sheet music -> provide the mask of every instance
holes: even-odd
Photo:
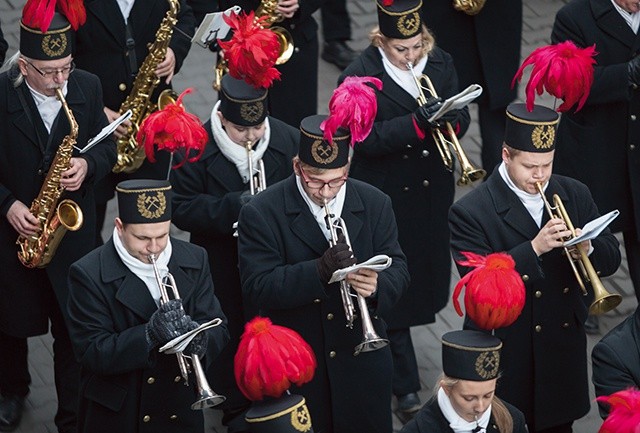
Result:
[[[345,279],[347,274],[357,271],[359,269],[364,268],[373,270],[377,272],[380,272],[387,268],[392,264],[392,260],[389,256],[385,255],[377,255],[364,262],[341,269],[336,270],[333,274],[329,282],[330,283],[341,281]]]
[[[223,19],[223,15],[229,16],[232,13],[238,14],[242,11],[241,7],[236,5],[222,12],[219,12],[206,14],[202,22],[192,39],[191,42],[199,45],[204,48],[208,47],[212,43],[219,39],[224,39],[230,31],[230,28]]]
[[[85,147],[81,149],[75,146],[74,146],[81,154],[85,153],[89,150],[94,146],[113,133],[117,128],[120,124],[127,120],[132,116],[132,110],[128,110],[111,123],[106,126],[94,137],[90,139]]]
[[[202,324],[198,326],[198,328],[194,329],[171,340],[159,349],[160,352],[165,352],[168,354],[172,354],[176,353],[183,352],[196,335],[206,330],[220,325],[223,321],[219,318],[215,318],[208,322]]]
[[[584,225],[582,229],[582,234],[564,243],[564,246],[573,246],[583,241],[594,239],[619,215],[619,211],[617,209],[599,217]]]
[[[482,94],[483,88],[477,84],[472,84],[459,93],[445,100],[440,108],[428,121],[433,122],[437,120],[450,110],[463,108],[466,106]]]

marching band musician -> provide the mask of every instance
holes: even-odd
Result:
[[[530,113],[522,103],[513,103],[507,109],[507,122],[501,163],[486,182],[456,202],[450,210],[451,247],[454,260],[462,259],[462,250],[484,255],[493,252],[507,252],[512,256],[525,284],[526,294],[524,310],[512,325],[493,331],[504,343],[501,357],[502,375],[497,388],[497,395],[524,412],[530,432],[559,433],[572,432],[572,422],[590,411],[584,323],[587,317],[587,306],[594,296],[583,297],[563,247],[564,239],[572,234],[563,219],[549,216],[542,196],[537,189],[539,184],[551,204],[554,193],[559,195],[574,226],[578,228],[600,215],[587,187],[574,179],[552,174],[556,131],[559,115],[551,109],[535,105]],[[604,277],[615,273],[621,260],[617,239],[606,228],[598,237],[581,243],[581,248],[590,253],[589,258],[598,274]],[[458,265],[459,274],[464,275],[471,269]],[[474,328],[473,324],[468,318],[465,326]]]
[[[394,366],[393,394],[398,397],[398,408],[405,419],[420,408],[420,402],[417,393],[420,389],[418,370],[409,327],[434,322],[436,313],[447,304],[450,281],[451,266],[447,212],[454,199],[453,174],[445,168],[429,131],[439,125],[431,125],[428,120],[438,109],[437,98],[428,98],[426,103],[420,107],[416,99],[419,95],[418,88],[407,64],[412,63],[417,75],[425,74],[429,76],[438,95],[444,99],[458,93],[458,80],[451,56],[436,46],[433,37],[420,20],[422,0],[397,0],[390,6],[384,6],[381,1],[377,1],[378,25],[370,34],[372,44],[345,70],[339,81],[348,76],[372,76],[382,79],[383,89],[377,92],[378,111],[372,132],[362,145],[355,148],[351,175],[380,189],[391,197],[397,221],[400,244],[407,257],[411,281],[410,288],[387,316]],[[468,108],[448,112],[441,120],[449,122],[462,136],[468,127],[470,120]]]
[[[76,69],[72,59],[73,31],[68,20],[57,12],[49,24],[43,20],[44,31],[35,18],[24,12],[20,27],[20,52],[8,70],[0,75],[0,247],[0,362],[0,431],[11,431],[18,426],[30,382],[27,361],[27,337],[48,333],[50,319],[53,338],[54,369],[58,406],[55,422],[59,432],[75,432],[77,392],[79,378],[63,316],[68,295],[67,274],[69,265],[95,247],[95,219],[93,184],[109,172],[116,159],[114,142],[108,138],[81,155],[78,151],[108,123],[103,111],[101,86],[97,76]],[[16,241],[19,235],[25,238],[37,237],[42,240],[46,216],[39,211],[37,219],[30,211],[31,203],[40,195],[51,197],[59,186],[65,189],[60,199],[71,198],[84,213],[82,228],[65,234],[47,268],[26,268],[18,259]],[[68,169],[64,169],[64,164],[53,166],[54,158],[61,150],[61,143],[73,141],[70,121],[54,91],[59,88],[78,126],[74,150],[65,145],[64,155],[72,150]],[[49,173],[61,170],[59,184],[43,185]]]
[[[77,47],[74,54],[77,66],[95,74],[99,77],[103,87],[105,111],[110,123],[119,116],[118,111],[125,100],[132,92],[133,83],[149,53],[149,45],[155,41],[157,31],[169,8],[169,0],[85,0],[87,15],[87,22],[76,34]],[[184,0],[175,0],[180,3],[177,19],[165,57],[155,68],[155,75],[161,79],[150,98],[155,105],[161,91],[171,88],[171,80],[175,74],[179,72],[191,46],[190,38],[195,33],[195,19],[191,9]],[[156,152],[157,162],[152,164],[145,160],[140,168],[131,174],[111,175],[96,187],[99,221],[97,237],[101,244],[102,240],[100,234],[104,221],[107,202],[113,197],[115,184],[125,178],[142,178],[167,179],[170,155],[166,152]],[[125,121],[115,132],[116,138],[125,133],[131,122]]]
[[[349,136],[348,130],[338,129],[331,142],[324,138],[320,125],[327,116],[315,115],[301,121],[299,154],[293,160],[294,175],[270,187],[247,203],[240,212],[238,245],[240,273],[244,298],[259,306],[261,314],[269,316],[274,323],[294,329],[310,344],[316,356],[318,364],[313,381],[291,391],[306,396],[315,431],[330,433],[390,432],[392,428],[390,404],[392,361],[388,346],[354,356],[354,348],[363,340],[362,320],[355,320],[352,330],[346,327],[339,283],[327,284],[334,270],[354,264],[358,259],[363,260],[377,254],[385,254],[392,258],[391,266],[378,274],[374,270],[364,269],[348,274],[346,280],[357,294],[363,297],[371,316],[372,326],[380,336],[385,337],[385,325],[380,315],[390,309],[407,287],[409,279],[404,255],[398,243],[396,224],[389,198],[374,187],[348,177],[350,159]],[[334,247],[329,247],[330,232],[325,216],[325,211],[344,220],[348,236],[340,234]]]
[[[197,334],[184,351],[184,355],[197,355],[203,359],[203,364],[211,364],[228,340],[226,321],[214,292],[206,253],[202,248],[170,237],[171,211],[171,187],[168,181],[140,179],[121,182],[117,185],[118,211],[113,236],[103,245],[72,265],[69,274],[69,328],[75,354],[81,365],[81,379],[78,432],[85,433],[115,432],[130,433],[177,431],[187,433],[204,432],[204,422],[201,410],[193,410],[189,407],[197,399],[193,368],[188,377],[190,387],[186,386],[179,370],[176,356],[159,353],[157,349],[172,339],[214,318],[223,319],[221,325]],[[179,301],[168,288],[170,300],[162,300],[156,272],[163,278],[168,271],[174,277]],[[156,256],[156,270],[150,258],[152,254]]]
[[[275,118],[268,116],[267,103],[268,88],[256,88],[227,74],[223,77],[219,100],[213,108],[210,120],[205,125],[209,138],[203,155],[199,160],[172,171],[174,213],[173,220],[177,227],[191,233],[191,242],[205,248],[208,252],[214,285],[217,290],[217,296],[228,319],[228,329],[232,339],[222,353],[210,375],[215,389],[228,398],[220,408],[225,412],[223,422],[231,432],[236,431],[237,423],[244,424],[244,413],[250,402],[243,397],[229,372],[233,371],[233,359],[245,320],[255,316],[255,308],[243,305],[238,264],[236,229],[232,227],[237,220],[242,205],[251,199],[250,182],[254,183],[256,192],[291,175],[291,160],[297,153],[299,131]],[[247,145],[251,147],[252,168],[255,173],[249,173],[249,153]],[[260,168],[260,160],[263,164],[263,173],[256,173]],[[253,178],[265,180],[265,186]]]

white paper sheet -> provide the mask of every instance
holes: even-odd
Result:
[[[389,256],[385,255],[377,255],[364,262],[345,268],[337,270],[334,272],[329,282],[330,283],[341,281],[345,279],[347,274],[351,273],[363,268],[370,269],[380,273],[383,270],[388,268],[391,264],[392,260]]]
[[[564,243],[564,246],[572,246],[577,244],[583,241],[593,239],[599,235],[619,214],[619,210],[614,210],[584,225],[582,229],[582,234]]]

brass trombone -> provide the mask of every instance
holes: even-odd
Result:
[[[583,295],[587,295],[587,291],[583,280],[590,282],[594,292],[594,300],[589,308],[589,313],[593,315],[599,315],[607,312],[617,307],[623,299],[619,294],[610,294],[604,287],[591,262],[583,248],[579,244],[574,247],[563,247],[581,291]],[[568,215],[561,199],[557,194],[553,195],[554,206],[552,207],[546,197],[543,190],[543,186],[541,182],[536,182],[536,187],[543,200],[545,207],[550,218],[558,218],[563,220],[567,228],[573,234],[564,241],[568,241],[576,236],[576,231]],[[571,254],[576,249],[579,254],[579,258],[575,260]]]
[[[439,128],[431,128],[431,134],[445,166],[449,171],[453,171],[453,160],[450,148],[454,151],[461,167],[461,175],[457,182],[457,186],[464,186],[481,179],[487,175],[485,169],[477,169],[471,164],[467,156],[459,142],[453,128],[449,122],[445,122],[445,127],[449,138],[447,138]],[[426,91],[431,97],[435,98],[439,97],[429,77],[425,74],[417,76],[412,63],[408,61],[407,66],[410,71],[419,92],[417,101],[420,106],[424,105],[427,101]]]
[[[340,283],[340,290],[348,328],[352,329],[356,314],[356,309],[353,302],[352,297],[356,297],[361,318],[363,333],[363,341],[355,347],[354,356],[364,352],[373,351],[385,347],[390,341],[380,337],[376,332],[371,320],[365,298],[358,294],[352,294],[350,286],[344,279]],[[329,208],[327,200],[324,200],[324,207],[326,223],[331,235],[330,246],[336,246],[338,238],[337,230],[341,231],[345,238],[347,244],[351,249],[351,244],[344,220],[340,217],[334,218],[334,216]]]
[[[190,358],[196,383],[197,399],[190,407],[194,410],[200,410],[206,408],[215,406],[225,401],[226,397],[219,395],[213,391],[209,385],[200,360],[198,355],[194,354],[188,355],[178,352],[176,355],[181,375],[184,380],[184,384],[188,387],[188,376],[192,369],[187,359]],[[153,267],[155,278],[159,288],[161,297],[160,302],[164,304],[170,300],[168,289],[172,291],[174,299],[180,300],[180,296],[174,278],[169,272],[164,279],[161,277],[157,266],[155,254],[150,254],[148,258]]]

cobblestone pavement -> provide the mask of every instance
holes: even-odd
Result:
[[[22,423],[17,431],[23,433],[43,433],[56,431],[52,420],[57,406],[53,378],[51,343],[50,335],[30,339],[30,366],[33,382]],[[435,380],[441,369],[439,337],[445,332],[461,327],[462,321],[455,313],[450,304],[438,316],[435,324],[412,328],[423,388],[420,395],[424,402],[430,397]],[[208,52],[194,45],[181,71],[174,79],[176,90],[180,91],[187,87],[193,87],[198,91],[188,96],[185,102],[190,110],[204,120],[208,117],[216,96],[210,85],[214,57]],[[566,1],[560,0],[524,0],[524,28],[522,38],[522,56],[527,56],[533,49],[548,42],[554,15]],[[609,330],[634,311],[636,304],[625,263],[614,276],[604,279],[604,284],[613,292],[621,293],[625,298],[621,306],[601,319],[601,335],[589,337],[589,350]],[[364,49],[368,44],[367,31],[376,24],[375,6],[372,0],[349,0],[348,6],[352,19],[353,40],[351,44],[354,49]],[[10,45],[10,54],[16,51],[18,40],[18,26],[23,0],[0,0],[0,23]],[[319,75],[319,112],[326,113],[328,100],[336,82],[339,71],[335,66],[320,60]],[[467,134],[461,141],[472,161],[479,161],[480,138],[477,124],[474,120]],[[601,423],[593,403],[592,409],[587,416],[576,422],[574,430],[578,433],[589,433],[597,431]],[[208,432],[223,432],[217,411],[207,411]],[[400,420],[394,417],[394,427],[397,431],[401,426]],[[114,207],[110,206],[108,221],[113,221]],[[466,193],[471,187],[457,190],[458,197]],[[451,281],[456,282],[459,277],[454,269]],[[106,227],[104,234],[108,237],[113,227]],[[185,238],[185,233],[176,232],[177,236]],[[472,107],[472,120],[477,117]]]

